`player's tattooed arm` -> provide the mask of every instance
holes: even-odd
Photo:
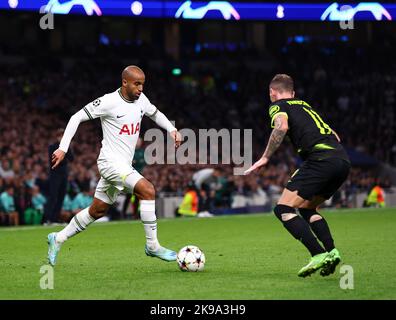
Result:
[[[273,153],[278,149],[282,142],[288,130],[288,123],[287,116],[283,114],[280,114],[275,116],[274,123],[274,128],[272,132],[267,146],[264,153],[261,158],[257,161],[248,169],[244,173],[246,175],[253,171],[254,171],[267,164],[269,160]]]
[[[273,154],[279,147],[283,141],[288,129],[287,117],[283,115],[278,115],[274,120],[274,128],[271,134],[265,151],[263,155],[263,158],[265,158],[269,159]]]

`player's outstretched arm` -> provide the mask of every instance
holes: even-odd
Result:
[[[84,109],[81,110],[74,114],[70,119],[66,127],[65,131],[61,140],[59,148],[55,150],[52,156],[52,169],[56,168],[64,158],[68,150],[70,143],[76,132],[80,123],[86,121],[90,119]]]
[[[150,117],[157,125],[169,132],[172,138],[174,139],[176,148],[180,146],[182,139],[181,135],[169,120],[164,114],[157,109],[155,113],[151,116]]]
[[[245,174],[248,174],[253,171],[267,164],[270,158],[273,154],[279,147],[284,139],[285,136],[288,130],[288,121],[286,116],[282,114],[278,114],[280,115],[275,116],[274,123],[274,128],[270,136],[269,141],[265,150],[261,158],[256,162],[250,168],[245,171]]]

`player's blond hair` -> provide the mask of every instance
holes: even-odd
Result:
[[[270,88],[271,88],[282,93],[282,92],[286,91],[287,92],[293,92],[294,90],[294,83],[293,78],[286,74],[276,74],[270,83]]]

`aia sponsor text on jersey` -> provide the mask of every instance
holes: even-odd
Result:
[[[130,124],[124,124],[121,129],[119,133],[120,135],[124,134],[129,135],[133,135],[139,132],[140,128],[140,123],[138,122],[135,126],[133,123],[129,125]]]

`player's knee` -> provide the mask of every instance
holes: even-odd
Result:
[[[323,219],[322,218],[316,210],[317,209],[308,209],[300,208],[299,211],[301,215],[307,222],[312,223],[321,219]]]
[[[309,220],[310,223],[312,223],[316,221],[318,221],[324,218],[320,215],[318,214],[316,214],[312,216],[311,217]]]
[[[89,215],[93,217],[94,219],[98,219],[101,218],[107,214],[108,208],[110,206],[104,203],[102,204],[93,204],[89,209]]]
[[[140,199],[143,200],[155,200],[155,189],[153,185],[154,184],[148,183],[145,187],[143,191],[141,193]]]
[[[294,208],[286,205],[279,204],[275,206],[274,211],[275,216],[282,222],[288,221],[289,220],[297,216],[296,211]]]
[[[89,213],[90,215],[91,216],[96,220],[100,218],[101,218],[106,215],[106,211],[102,210],[97,210],[99,209],[95,210]]]

